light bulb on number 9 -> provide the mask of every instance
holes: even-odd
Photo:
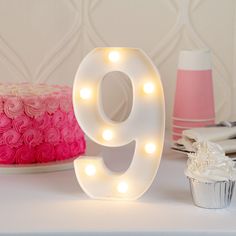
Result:
[[[113,134],[111,130],[107,129],[103,131],[102,136],[104,140],[108,141],[112,140],[113,136]]]
[[[120,53],[117,51],[111,51],[108,56],[109,60],[112,62],[118,62],[120,59]]]
[[[149,82],[145,83],[143,87],[143,91],[147,94],[152,94],[154,91],[155,87],[153,83]]]
[[[153,143],[147,143],[144,148],[145,148],[145,152],[149,154],[153,154],[156,150],[156,145]]]
[[[124,182],[120,182],[117,187],[117,191],[121,193],[126,193],[128,190],[128,184],[127,183],[123,181]]]
[[[86,88],[82,88],[80,91],[80,95],[81,99],[86,100],[90,99],[92,95],[92,92],[90,88],[84,87]]]
[[[96,169],[94,165],[90,164],[91,165],[87,165],[85,169],[85,171],[86,175],[90,176],[94,176],[96,173]]]

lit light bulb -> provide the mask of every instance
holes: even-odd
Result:
[[[104,130],[102,134],[103,139],[107,141],[110,141],[113,137],[112,131],[108,129],[106,130]]]
[[[90,164],[86,166],[85,171],[86,175],[90,176],[94,176],[96,173],[96,169],[94,165]]]
[[[125,182],[120,182],[117,187],[117,191],[121,193],[126,193],[128,190],[128,184]]]
[[[118,62],[120,58],[120,53],[117,51],[111,51],[108,56],[109,60],[112,62]]]
[[[92,94],[92,93],[91,89],[87,88],[82,88],[80,91],[80,96],[83,100],[87,100],[91,98]]]
[[[149,82],[145,83],[143,87],[143,90],[146,94],[150,94],[154,92],[155,87],[153,83]]]
[[[147,143],[145,146],[145,152],[149,154],[153,154],[156,150],[156,145],[153,143]]]

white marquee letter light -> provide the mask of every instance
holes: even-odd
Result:
[[[162,86],[159,73],[151,61],[144,52],[138,49],[126,48],[96,48],[86,56],[80,65],[75,78],[73,90],[73,102],[76,118],[87,136],[97,143],[109,147],[115,147],[125,145],[135,140],[135,150],[132,162],[127,171],[121,174],[111,172],[105,165],[101,157],[86,157],[76,159],[74,163],[75,170],[78,181],[82,188],[90,197],[98,199],[108,199],[117,200],[121,199],[132,200],[139,198],[150,186],[157,172],[161,157],[163,147],[165,118],[164,115],[164,98]],[[118,123],[110,120],[105,114],[102,107],[99,94],[102,80],[106,74],[113,71],[120,71],[128,75],[131,81],[133,89],[133,104],[131,112],[129,116],[124,122]]]

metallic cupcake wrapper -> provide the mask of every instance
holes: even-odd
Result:
[[[230,181],[232,180],[226,181],[204,182],[195,179],[190,177],[188,177],[189,180],[192,197],[195,204],[197,206],[204,208],[209,208],[214,209],[225,208],[229,206],[231,202],[232,197],[235,183],[235,181]]]

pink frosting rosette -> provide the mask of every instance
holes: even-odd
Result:
[[[0,114],[3,113],[4,109],[4,106],[3,99],[4,98],[0,97]]]
[[[60,129],[65,126],[66,126],[66,121],[65,117],[66,117],[64,113],[61,111],[59,110],[55,112],[52,117],[52,125]]]
[[[75,157],[76,156],[80,154],[81,154],[85,153],[86,145],[84,138],[83,138],[79,141],[74,142],[71,144],[70,145],[71,156]]]
[[[44,100],[39,97],[34,96],[30,97],[24,98],[24,102],[25,112],[29,117],[33,118],[44,114],[45,110],[45,105],[43,101]]]
[[[2,136],[4,135],[2,134],[0,134],[0,145],[4,145],[5,143]]]
[[[14,149],[9,147],[10,146],[4,145],[0,145],[0,164],[11,164],[15,163],[15,156],[14,158],[15,151]]]
[[[59,130],[55,127],[50,127],[50,128],[45,130],[44,132],[44,136],[45,142],[47,142],[51,144],[56,145],[60,142],[60,134]]]
[[[55,160],[55,154],[54,147],[53,145],[48,143],[43,143],[45,144],[42,144],[36,147],[35,152],[35,157],[37,162],[42,163],[53,161]]]
[[[75,139],[78,140],[79,140],[84,137],[84,133],[78,124],[77,124],[74,129]]]
[[[71,157],[70,147],[69,144],[65,143],[62,143],[58,144],[56,147],[55,145],[56,159],[59,160],[64,160],[69,158],[70,157]]]
[[[21,146],[23,142],[21,138],[21,136],[18,132],[13,129],[11,129],[9,130],[4,133],[3,133],[2,137],[3,141],[5,144],[10,146],[11,147],[17,147]]]
[[[26,115],[22,115],[18,117],[12,121],[12,125],[15,130],[20,133],[23,133],[28,129],[32,127],[32,123],[31,119],[27,116]]]
[[[20,97],[8,97],[5,99],[4,106],[4,111],[7,116],[12,119],[13,119],[23,114],[24,112],[24,106],[22,101]]]
[[[11,128],[11,119],[9,118],[4,114],[0,114],[0,133],[4,133],[5,132]]]
[[[70,94],[66,96],[64,95],[60,97],[60,109],[64,112],[69,113],[67,112],[71,111],[73,106],[72,105],[72,99],[70,95]]]
[[[71,87],[66,85],[61,86],[63,85],[59,86],[58,89],[59,87],[62,92],[63,90],[63,93],[71,93]]]
[[[18,164],[28,164],[35,163],[35,160],[34,149],[26,145],[24,145],[22,146],[16,150],[15,155],[15,162]]]
[[[72,127],[65,126],[61,131],[61,135],[63,140],[67,143],[71,143],[73,142],[75,138],[74,133],[74,129],[70,128]]]
[[[50,114],[52,114],[56,112],[59,106],[59,100],[57,95],[50,95],[44,98],[45,102],[46,111]]]
[[[69,125],[75,127],[73,126],[77,125],[77,121],[75,115],[73,111],[71,111],[67,114],[67,118]]]
[[[50,117],[47,113],[43,113],[45,114],[35,117],[34,122],[34,127],[37,129],[44,130],[46,129],[50,126],[51,122]]]
[[[24,143],[30,146],[35,147],[37,145],[41,144],[43,139],[42,133],[38,130],[34,128],[31,128],[29,129],[22,134],[24,135],[22,135]]]

